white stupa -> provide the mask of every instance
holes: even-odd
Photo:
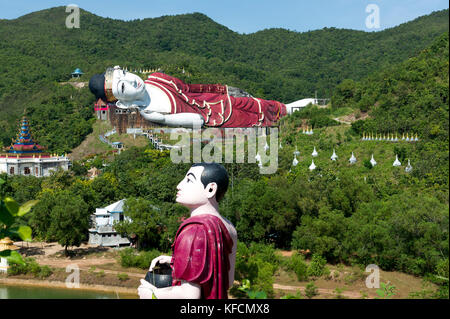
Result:
[[[316,164],[315,166],[313,159],[312,162],[310,166],[309,167],[310,172],[311,171],[315,169],[316,168]]]
[[[293,167],[297,166],[297,165],[299,162],[296,157],[295,155],[292,163],[292,166],[295,166]]]
[[[255,157],[256,160],[259,164],[261,161],[261,156],[259,155],[259,151]]]
[[[393,164],[394,167],[401,166],[401,162],[398,160],[398,156],[396,154],[396,158]]]
[[[373,155],[373,153],[370,161],[370,162],[372,165],[373,168],[377,163],[374,158]]]
[[[301,153],[297,150],[297,146],[295,150],[293,153],[295,156],[299,156],[300,154]]]
[[[338,157],[336,154],[334,149],[333,148],[333,153],[331,157],[332,162],[333,161],[337,161],[336,160]]]
[[[265,152],[266,151],[270,148],[268,144],[267,143],[266,141],[264,148]]]
[[[352,164],[356,163],[357,160],[352,151],[352,154],[349,160],[350,164]]]
[[[412,167],[410,163],[410,161],[408,158],[408,164],[405,168],[405,172],[409,173],[410,172],[412,171]]]
[[[317,157],[318,156],[318,152],[316,150],[314,146],[314,149],[312,153],[313,158],[314,157]]]

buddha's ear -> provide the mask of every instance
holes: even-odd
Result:
[[[215,197],[215,196],[217,192],[217,187],[218,189],[217,183],[213,182],[211,182],[205,187],[206,195],[208,199]]]

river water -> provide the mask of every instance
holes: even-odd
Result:
[[[100,292],[95,291],[85,290],[73,288],[72,289],[60,288],[32,287],[0,285],[0,299],[125,299],[138,298],[137,294],[133,295],[117,293],[113,293],[98,291]]]

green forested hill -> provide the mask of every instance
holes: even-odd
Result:
[[[65,25],[66,14],[64,6],[32,13],[13,20],[0,20],[0,143],[7,145],[15,133],[17,121],[25,108],[42,107],[56,107],[48,102],[55,98],[44,98],[41,92],[50,92],[56,96],[63,94],[54,82],[68,80],[73,69],[78,66],[86,73],[83,80],[87,81],[92,74],[102,72],[107,66],[122,65],[139,69],[162,67],[164,71],[192,83],[207,82],[218,82],[240,87],[257,96],[288,102],[313,95],[316,90],[320,96],[331,96],[334,86],[346,78],[357,80],[363,78],[376,69],[411,57],[431,43],[432,39],[448,30],[448,10],[439,11],[385,31],[370,33],[359,31],[330,28],[302,33],[279,29],[264,30],[253,34],[244,35],[234,32],[199,13],[129,21],[123,21],[100,17],[82,10],[79,29],[67,29]],[[56,150],[67,150],[77,145],[60,143],[52,146]],[[79,134],[67,126],[59,126],[65,134]],[[189,72],[190,78],[181,73],[182,66]],[[37,134],[43,136],[48,133],[37,130]],[[58,118],[59,123],[68,123],[62,119]],[[74,105],[83,100],[73,100]],[[89,93],[82,93],[87,99]],[[49,125],[41,123],[43,128]]]
[[[449,35],[446,33],[439,37],[426,49],[416,56],[372,74],[360,82],[355,82],[348,80],[337,86],[332,100],[333,108],[346,107],[358,108],[362,111],[368,111],[371,118],[364,120],[359,120],[352,125],[354,131],[361,135],[365,132],[380,133],[396,133],[400,134],[417,133],[422,141],[417,146],[412,154],[416,160],[417,166],[415,173],[426,179],[430,185],[435,184],[448,185],[449,171],[448,165],[449,155]]]

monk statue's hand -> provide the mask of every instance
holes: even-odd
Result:
[[[157,288],[149,283],[145,280],[142,279],[140,280],[141,284],[138,288],[138,294],[141,300],[142,299],[156,299],[156,297],[154,293],[157,289]]]
[[[157,263],[162,263],[160,264],[166,263],[170,263],[172,258],[173,257],[169,256],[162,255],[153,259],[150,265],[149,270],[150,271],[152,271],[154,267],[155,267]]]

